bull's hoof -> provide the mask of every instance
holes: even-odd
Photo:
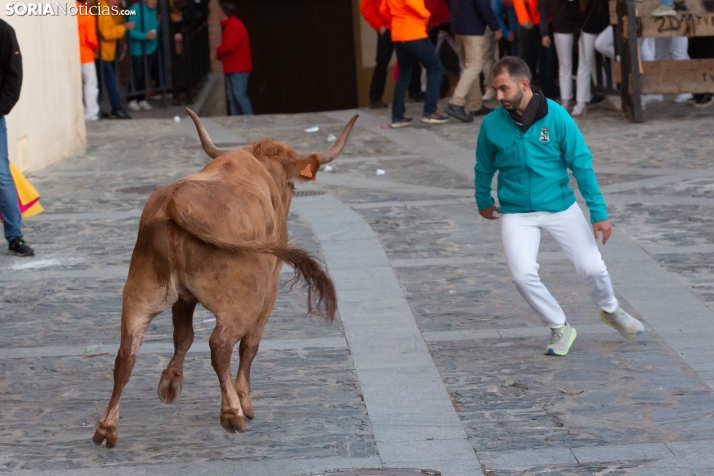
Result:
[[[238,392],[242,411],[243,411],[245,418],[249,420],[254,420],[254,411],[249,397],[243,392]]]
[[[168,404],[175,402],[179,398],[182,388],[183,377],[174,371],[169,371],[167,368],[162,374],[162,376],[158,386],[158,395],[161,401]]]
[[[237,415],[230,413],[226,413],[224,416],[222,413],[220,420],[222,426],[227,432],[231,433],[235,433],[237,432],[242,433],[246,431],[246,424],[245,419],[243,415]]]
[[[92,439],[93,443],[97,445],[102,445],[106,439],[106,447],[111,448],[115,447],[118,437],[118,435],[116,427],[112,427],[100,423],[98,426]]]

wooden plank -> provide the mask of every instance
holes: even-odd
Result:
[[[682,61],[654,61],[642,63],[644,73],[641,77],[642,85],[642,94],[668,94],[691,93],[714,93],[714,59],[697,59]],[[615,82],[622,83],[620,63],[613,62],[613,78]]]
[[[637,17],[637,24],[638,37],[645,38],[678,37],[683,36],[714,36],[714,13],[700,14],[689,14],[687,13],[676,16],[654,17]],[[625,29],[624,34],[626,38],[629,38],[629,32]],[[627,24],[627,17],[622,20]]]
[[[688,0],[675,2],[675,8],[678,16],[653,18],[651,14],[659,5],[661,0],[644,0],[636,3],[636,17],[645,20],[642,24],[638,24],[638,30],[643,27],[646,34],[656,30],[659,35],[644,34],[640,37],[683,36],[687,35],[685,27],[676,27],[677,21],[681,24],[690,24],[695,36],[711,36],[711,30],[707,30],[707,26],[714,25],[714,0]],[[616,4],[618,0],[610,0],[609,4],[610,18],[610,24],[617,24]],[[664,31],[684,31],[684,33],[662,35],[660,29]],[[710,33],[696,33],[697,29],[706,30]],[[663,21],[660,18],[673,18],[671,25],[669,20]],[[654,28],[649,24],[654,23]]]

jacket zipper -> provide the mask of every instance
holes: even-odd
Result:
[[[528,155],[526,150],[525,135],[521,130],[520,132],[521,145],[522,149],[524,158],[524,162],[527,175],[527,179],[528,199],[529,210],[533,211],[531,187],[531,181],[532,183],[528,159]]]

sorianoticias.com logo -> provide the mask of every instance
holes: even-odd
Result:
[[[7,3],[5,6],[5,12],[7,16],[58,16],[97,15],[122,15],[127,16],[137,14],[132,10],[122,10],[116,6],[108,6],[61,3],[51,3]]]

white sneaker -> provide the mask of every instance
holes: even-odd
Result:
[[[644,332],[644,327],[642,323],[630,315],[619,306],[618,309],[613,313],[609,313],[601,309],[600,316],[601,320],[606,324],[615,329],[625,338],[630,340],[635,338]]]
[[[662,94],[648,94],[643,96],[642,95],[641,100],[643,104],[647,104],[659,102],[663,102],[664,99]]]
[[[141,108],[136,100],[130,100],[127,105],[127,109],[131,110],[132,111],[139,111],[142,109]]]
[[[677,95],[673,102],[680,104],[682,104],[686,103],[690,100],[693,99],[693,94],[689,93],[684,93]]]
[[[577,334],[576,330],[566,323],[564,326],[558,329],[551,329],[551,335],[545,350],[545,355],[555,355],[562,356],[567,355],[569,349],[576,338]]]
[[[488,88],[488,89],[484,95],[483,94],[482,100],[485,101],[494,100],[496,97],[496,92],[492,88]]]
[[[149,110],[153,109],[151,105],[150,106],[146,100],[143,100],[138,103],[138,104],[141,109],[145,110]]]
[[[586,105],[582,103],[577,103],[574,107],[571,113],[572,116],[579,116],[583,115],[586,111]]]

